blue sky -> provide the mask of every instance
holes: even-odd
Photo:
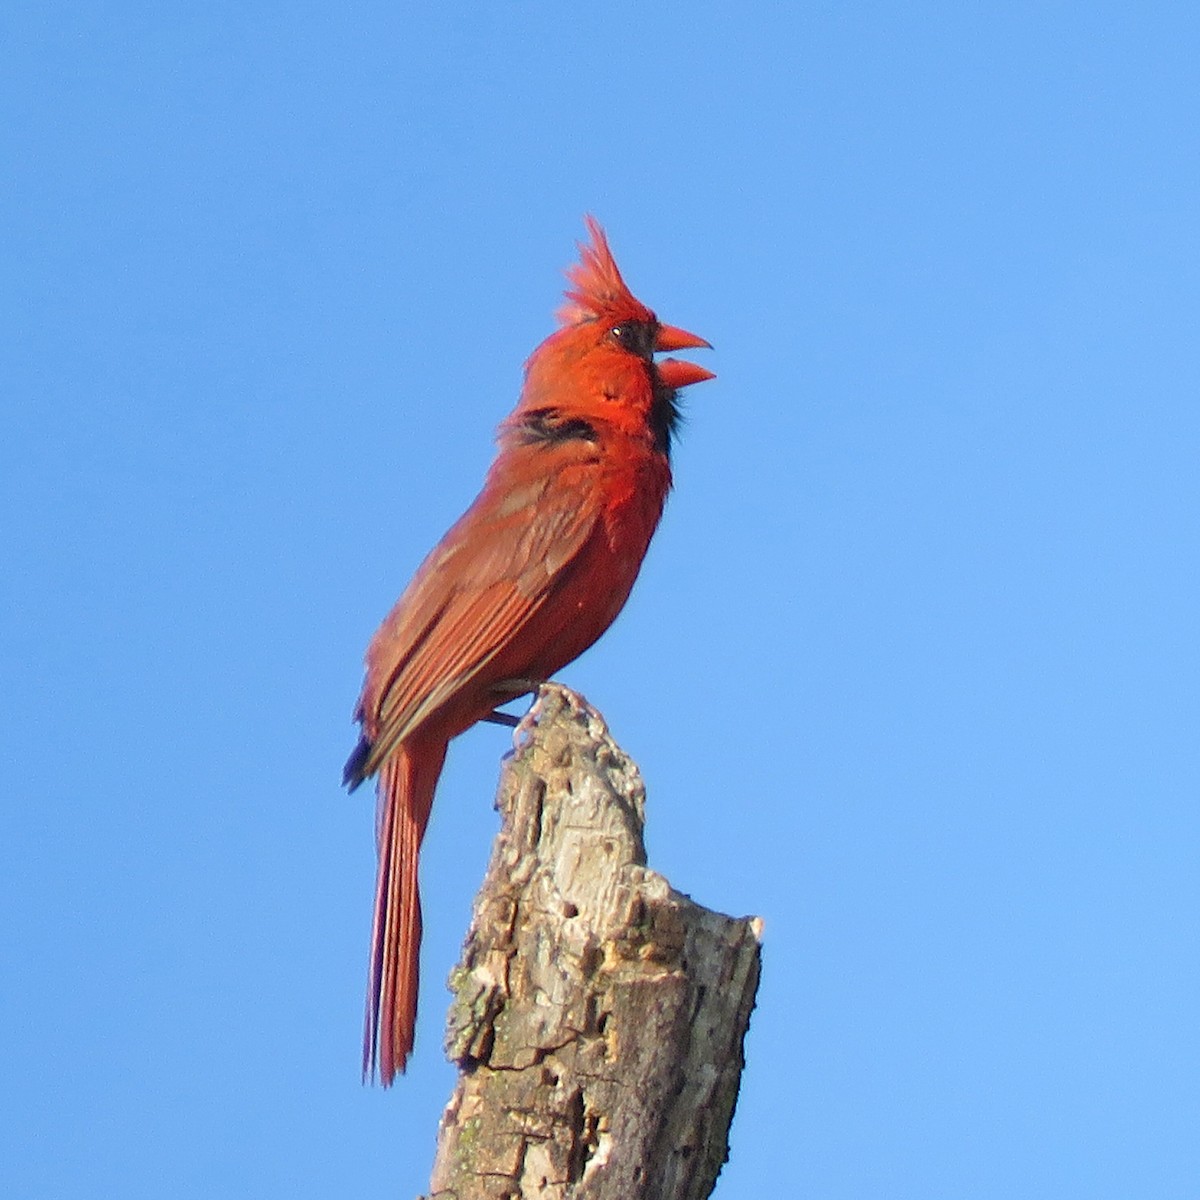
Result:
[[[668,512],[628,609],[602,643],[562,675],[602,710],[648,780],[651,863],[706,905],[766,918],[765,968],[722,1196],[1194,1198],[1200,1185],[1200,949],[1197,556],[1200,14],[1189,4],[438,5],[14,5],[0,15],[2,359],[0,458],[3,836],[0,840],[0,1193],[21,1198],[414,1195],[427,1183],[436,1123],[453,1077],[439,1050],[449,972],[497,823],[491,804],[505,730],[474,729],[453,747],[426,846],[423,1004],[414,1065],[392,1092],[362,1088],[356,1072],[373,874],[371,798],[339,791],[364,643],[425,552],[474,495],[528,353],[548,332],[585,211],[601,218],[632,288],[664,317],[710,338],[718,381],[691,390]]]

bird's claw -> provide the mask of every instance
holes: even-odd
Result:
[[[520,753],[532,740],[538,719],[541,713],[543,702],[540,688],[535,692],[533,701],[524,715],[514,724],[512,737],[514,753]]]
[[[541,684],[534,684],[532,689],[533,693],[533,702],[526,711],[525,715],[512,726],[512,752],[519,755],[533,739],[534,730],[538,725],[538,719],[541,714]]]
[[[539,707],[538,696],[542,681],[522,678],[515,678],[500,681],[492,686],[491,691],[504,698],[497,703],[505,703],[531,693],[535,698],[528,711],[520,717],[496,709],[481,719],[485,722],[513,728],[513,745],[514,753],[520,751],[524,744],[523,739],[531,735],[536,721]]]

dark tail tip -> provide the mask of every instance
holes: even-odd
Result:
[[[364,736],[359,741],[345,765],[343,775],[343,784],[352,792],[366,779],[365,768],[371,749],[371,742]]]

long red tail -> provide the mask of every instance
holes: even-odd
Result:
[[[383,764],[379,777],[377,833],[378,868],[363,1048],[364,1080],[377,1068],[382,1085],[389,1086],[397,1073],[402,1073],[413,1047],[417,1004],[421,918],[418,888],[418,856],[447,747],[445,743],[411,745],[403,742]]]

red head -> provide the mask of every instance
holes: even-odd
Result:
[[[684,330],[659,323],[654,313],[633,295],[624,281],[613,257],[602,227],[590,214],[585,219],[592,243],[580,245],[580,262],[567,270],[567,278],[573,286],[565,294],[568,301],[556,314],[563,325],[570,326],[592,321],[610,323],[631,322],[646,324],[654,334],[653,351],[670,351],[691,348],[712,348],[707,341]],[[677,382],[674,387],[715,377],[702,368],[690,366],[696,377]]]
[[[695,364],[670,358],[655,362],[654,353],[692,348],[710,348],[709,342],[687,331],[661,323],[653,312],[632,294],[621,275],[600,224],[590,216],[585,221],[592,241],[580,245],[580,261],[568,270],[567,302],[557,314],[563,327],[544,342],[527,362],[527,386],[519,409],[544,406],[569,407],[555,383],[569,379],[577,401],[585,404],[592,398],[580,384],[588,380],[606,397],[620,396],[628,418],[648,420],[665,452],[678,417],[675,399],[677,389],[715,377],[713,373]],[[601,407],[616,416],[610,402]]]

